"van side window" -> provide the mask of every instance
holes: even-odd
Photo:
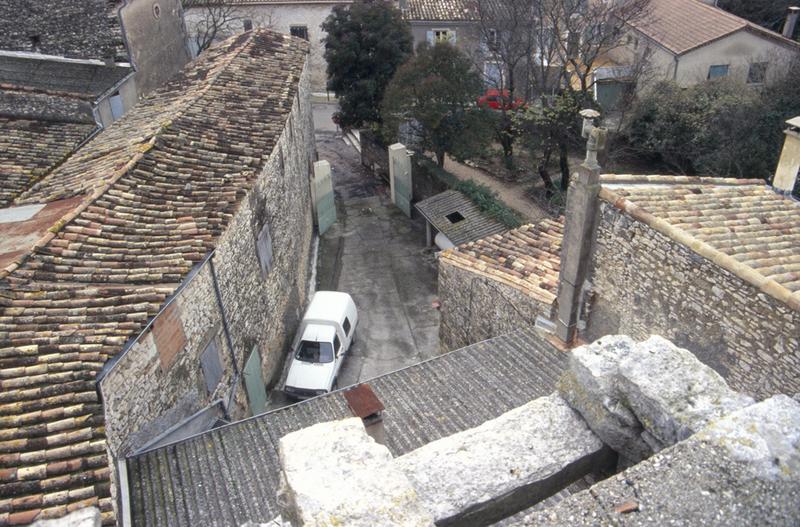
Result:
[[[343,328],[345,335],[349,335],[351,327],[351,323],[347,317],[346,316],[343,324]]]
[[[335,334],[333,343],[335,352],[336,353],[338,354],[341,348],[341,343],[337,334],[336,336]]]

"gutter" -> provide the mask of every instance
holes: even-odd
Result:
[[[238,385],[240,374],[234,351],[234,347],[228,324],[227,316],[222,299],[212,255],[213,257],[213,253],[208,259],[215,295],[221,315],[223,329],[228,347],[231,361],[234,371],[234,378],[231,384],[231,390],[224,408],[226,420],[230,420],[229,410],[236,392],[236,388]]]

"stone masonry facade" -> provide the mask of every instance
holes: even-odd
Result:
[[[466,270],[440,259],[438,285],[441,303],[441,321],[439,337],[440,351],[444,352],[467,346],[512,331],[521,327],[533,327],[538,316],[550,317],[552,307],[508,285],[472,271]]]
[[[307,297],[312,235],[310,168],[314,155],[313,128],[309,98],[309,76],[307,67],[303,72],[294,105],[285,127],[264,168],[218,242],[212,260],[233,346],[232,354],[224,331],[222,312],[217,301],[210,262],[203,262],[170,303],[102,379],[100,386],[104,402],[109,449],[113,458],[127,455],[158,435],[216,400],[228,400],[233,388],[233,403],[228,410],[230,419],[241,419],[250,413],[242,375],[245,362],[255,349],[260,353],[262,377],[268,384],[278,377],[282,357],[299,321]],[[200,364],[201,355],[212,341],[216,346],[223,372],[218,387],[209,393]],[[266,224],[271,235],[272,257],[268,272],[263,273],[255,243]],[[237,367],[231,364],[233,355]]]
[[[800,313],[682,245],[614,208],[611,204],[601,200],[597,221],[595,248],[592,258],[592,271],[582,318],[587,319],[586,340],[592,340],[608,334],[626,334],[638,339],[653,334],[661,335],[690,350],[702,361],[724,376],[734,389],[762,398],[779,393],[795,393],[800,391]]]

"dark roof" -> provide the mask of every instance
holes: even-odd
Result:
[[[276,499],[280,466],[277,453],[279,439],[286,434],[320,422],[353,417],[343,391],[335,392],[204,433],[198,436],[142,454],[127,461],[133,523],[137,525],[192,526],[198,525],[239,526],[248,521],[265,522],[279,514]],[[479,425],[529,401],[552,392],[566,364],[567,354],[557,350],[543,338],[526,329],[478,343],[369,381],[369,385],[385,407],[383,415],[387,446],[394,456],[400,456],[430,442]]]
[[[54,122],[0,117],[0,186],[0,209],[6,207],[21,193],[29,188],[69,154],[96,129],[95,124]]]
[[[121,25],[117,11],[122,5],[121,0],[3,0],[0,4],[0,50],[35,52],[50,55],[82,59],[113,59],[117,62],[128,62],[128,55],[123,38]]]
[[[31,522],[38,518],[63,516],[68,510],[96,504],[100,509],[105,523],[114,523],[102,409],[94,379],[107,360],[121,351],[126,341],[142,329],[197,261],[201,260],[213,247],[266,162],[284,128],[295,99],[308,48],[304,41],[261,29],[234,37],[213,47],[43,179],[25,198],[26,204],[47,203],[57,207],[74,200],[77,204],[28,250],[0,272],[0,526]],[[0,240],[16,225],[0,222]]]
[[[551,304],[555,301],[558,289],[561,251],[564,227],[564,217],[556,219],[546,219],[534,224],[525,225],[502,234],[494,235],[459,246],[442,253],[440,260],[485,276],[490,279],[499,281],[518,289],[542,302]]]
[[[10,56],[0,56],[0,85],[11,85],[17,88],[25,88],[33,90],[56,92],[95,99],[110,90],[127,76],[133,74],[132,66],[107,65],[103,63],[81,63],[54,59]]]
[[[796,310],[800,310],[800,202],[790,197],[781,195],[761,180],[675,176],[603,175],[600,197],[644,223],[691,249]]]
[[[472,200],[462,193],[454,190],[448,190],[417,203],[415,207],[436,229],[444,234],[454,245],[458,245],[498,233],[502,233],[508,230],[506,226],[482,211]],[[458,214],[460,219],[448,219],[447,215]]]
[[[651,0],[642,16],[630,24],[636,29],[662,46],[678,55],[683,54],[736,32],[746,30],[789,46],[800,48],[800,43],[786,38],[779,34],[699,0]]]
[[[408,20],[415,21],[475,21],[479,19],[475,8],[470,6],[470,0],[407,0],[407,8],[403,10],[403,17]]]

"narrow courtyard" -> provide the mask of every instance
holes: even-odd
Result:
[[[320,239],[317,264],[316,290],[335,290],[349,293],[355,301],[360,318],[356,334],[356,341],[348,352],[337,380],[337,386],[343,387],[403,368],[438,355],[439,311],[433,306],[437,296],[437,275],[434,249],[425,247],[425,225],[421,218],[408,219],[391,201],[388,182],[375,176],[361,165],[359,152],[345,141],[331,120],[335,104],[314,103],[314,118],[319,159],[330,162],[337,210],[337,221]],[[294,402],[281,391],[289,363],[288,355],[281,380],[270,393],[269,408],[274,409]]]

